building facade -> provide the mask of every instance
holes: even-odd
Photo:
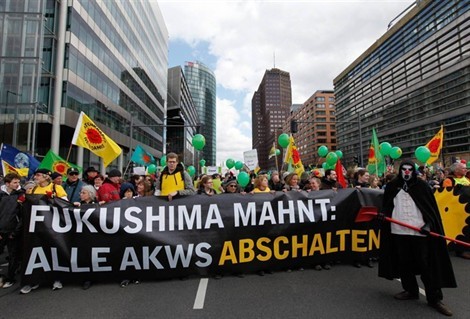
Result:
[[[166,148],[167,152],[174,152],[178,154],[180,159],[186,166],[191,165],[198,167],[197,153],[192,145],[192,139],[199,129],[199,117],[195,106],[187,83],[182,69],[179,65],[168,69],[168,81],[167,114],[166,125],[167,123],[166,138]]]
[[[216,165],[216,79],[213,71],[201,62],[187,62],[184,67],[184,73],[195,105],[199,116],[200,123],[200,132],[205,138],[206,142],[204,148],[200,151],[198,151],[198,158],[206,160],[206,166],[211,166]]]
[[[450,0],[446,1],[432,0],[417,1],[414,7],[334,80],[336,102],[338,145],[350,162],[353,155],[360,153],[359,137],[364,141],[362,147],[363,160],[366,162],[372,129],[375,128],[380,142],[386,141],[401,148],[403,152],[402,157],[414,157],[414,152],[417,147],[424,145],[444,126],[444,141],[440,159],[448,166],[453,158],[461,157],[466,159],[470,157],[470,9],[469,1]],[[352,119],[357,119],[361,123],[340,123]]]
[[[278,148],[277,139],[282,132],[286,120],[289,116],[292,103],[292,97],[290,73],[276,68],[266,71],[260,84],[252,99],[252,147],[257,150],[259,165],[261,169],[269,169],[279,167],[282,162],[281,157],[278,157],[278,162],[276,166],[275,157],[269,158],[269,153],[272,147]]]
[[[5,90],[21,93],[21,104],[28,103],[37,108],[37,136],[26,136],[30,111],[24,108],[17,107],[18,134],[16,143],[20,149],[26,149],[31,140],[38,142],[35,150],[27,149],[36,155],[42,156],[50,149],[63,156],[67,155],[79,114],[82,110],[111,138],[123,148],[124,154],[111,165],[123,169],[132,152],[130,148],[141,145],[156,157],[161,157],[164,149],[164,121],[166,109],[168,50],[168,33],[158,6],[150,1],[100,1],[84,0],[68,1],[46,0],[5,0],[0,5],[3,32],[1,65],[8,63],[13,66],[0,71],[0,80]],[[88,151],[73,147],[69,160],[87,166],[100,166],[100,160]],[[2,94],[2,103],[10,113],[11,97]],[[5,130],[9,132],[11,116],[4,116],[2,122]],[[32,55],[30,66],[24,67],[23,57]],[[4,141],[14,141],[6,134]],[[39,78],[35,83],[31,74]]]
[[[317,151],[319,147],[324,145],[331,151],[336,151],[336,124],[335,103],[334,92],[330,90],[318,90],[304,103],[299,107],[293,109],[288,122],[289,126],[291,120],[297,120],[297,132],[293,134],[302,162],[305,167],[316,167],[324,161],[318,156]],[[285,126],[284,131],[289,131],[291,127]]]

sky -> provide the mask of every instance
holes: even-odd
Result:
[[[290,73],[292,88],[292,104],[303,104],[316,90],[334,90],[333,80],[387,31],[388,24],[415,2],[411,0],[287,0],[283,1],[269,0],[160,0],[156,1],[162,14],[169,34],[169,67],[184,66],[186,61],[200,61],[213,70],[217,80],[216,125],[217,165],[229,158],[243,161],[243,153],[251,149],[251,100],[261,81],[266,70],[275,67]]]

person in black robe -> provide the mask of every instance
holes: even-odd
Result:
[[[452,316],[451,310],[442,303],[443,296],[440,288],[453,288],[457,286],[445,239],[438,237],[429,236],[429,231],[444,235],[444,230],[436,201],[431,189],[425,182],[417,178],[415,164],[410,160],[403,160],[400,165],[398,176],[387,185],[384,195],[382,213],[379,214],[379,219],[384,216],[399,219],[398,217],[408,213],[411,219],[401,221],[409,224],[410,220],[414,222],[422,220],[421,232],[407,231],[398,229],[387,222],[382,222],[381,229],[381,234],[379,268],[378,276],[388,279],[400,278],[404,291],[394,296],[397,300],[419,299],[419,288],[415,275],[420,275],[425,287],[427,304],[446,316]],[[403,211],[399,212],[394,209],[397,204],[401,206]],[[401,205],[405,201],[408,205]]]

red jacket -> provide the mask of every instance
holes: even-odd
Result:
[[[98,189],[97,194],[98,200],[101,201],[107,202],[116,201],[121,199],[119,194],[120,192],[120,184],[114,184],[111,180],[107,179],[105,179],[105,180],[100,188]]]

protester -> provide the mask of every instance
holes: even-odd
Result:
[[[301,191],[299,184],[300,180],[298,174],[296,173],[289,173],[285,178],[285,183],[283,189],[284,192],[289,191]]]
[[[68,200],[67,195],[65,191],[62,186],[54,184],[51,179],[52,172],[49,169],[41,168],[36,170],[33,177],[36,184],[36,186],[31,189],[31,194],[39,194],[46,195],[52,198],[56,197]],[[24,285],[20,291],[21,294],[26,294],[39,287],[38,283],[31,285]],[[62,289],[63,287],[62,283],[58,280],[55,280],[52,287],[52,290]]]
[[[90,185],[94,185],[95,183],[94,181],[96,177],[99,173],[99,171],[94,168],[96,167],[91,166],[87,168],[84,173],[83,180],[84,183]]]
[[[331,169],[327,169],[324,176],[322,177],[320,187],[321,190],[330,189],[335,190],[335,192],[338,188],[342,188],[342,187],[337,181],[337,175],[335,170]]]
[[[120,189],[120,198],[123,199],[132,199],[137,194],[134,187],[132,183],[128,182],[125,182],[121,184]]]
[[[241,191],[236,179],[232,177],[232,179],[229,179],[222,185],[225,193],[232,193],[230,194],[236,193],[240,193],[240,191]]]
[[[398,300],[419,299],[419,287],[415,275],[420,274],[425,287],[426,297],[428,304],[444,315],[451,316],[452,312],[442,301],[443,297],[441,288],[457,287],[445,239],[438,237],[428,236],[430,231],[443,235],[444,231],[437,203],[430,187],[423,181],[417,178],[417,174],[414,162],[410,160],[402,160],[399,169],[399,175],[387,185],[384,194],[381,219],[385,216],[421,228],[421,233],[392,223],[382,222],[379,265],[379,276],[388,279],[400,278],[404,291],[394,296]]]
[[[51,179],[54,184],[58,185],[62,185],[63,183],[63,178],[61,174],[57,172],[53,172],[51,175]]]
[[[79,171],[78,169],[74,167],[70,167],[67,171],[67,179],[64,181],[62,185],[67,194],[68,199],[73,203],[75,202],[79,202],[80,200],[80,193],[81,189],[85,184],[84,182],[79,179]]]
[[[269,181],[269,188],[273,191],[282,191],[284,186],[280,178],[279,172],[278,171],[274,171],[271,173],[271,177]]]
[[[303,187],[303,190],[307,191],[307,192],[320,190],[321,180],[315,177],[311,177],[308,179],[308,183]]]
[[[368,188],[370,187],[369,180],[369,176],[370,176],[369,172],[365,169],[359,169],[355,174],[355,178],[353,184],[354,187],[359,188]]]
[[[149,196],[153,195],[152,186],[150,182],[146,179],[142,179],[137,183],[136,192],[137,193],[136,197],[140,197]]]
[[[213,181],[212,176],[206,175],[201,179],[197,194],[203,194],[208,196],[212,196],[217,194],[214,188],[213,187]]]
[[[196,194],[190,175],[185,171],[183,167],[178,161],[178,155],[174,153],[167,153],[167,165],[162,172],[160,178],[156,182],[156,189],[154,195],[157,196],[167,196],[170,201],[176,196],[181,195],[192,195]]]
[[[370,188],[375,189],[380,189],[379,180],[379,179],[376,174],[371,174],[370,173],[368,182],[370,186]]]
[[[269,187],[269,183],[267,175],[262,174],[257,176],[254,182],[254,188],[252,192],[251,191],[252,194],[257,193],[270,193],[271,191]]]
[[[458,162],[456,162],[450,166],[450,175],[443,181],[442,186],[443,187],[454,187],[455,185],[470,186],[470,180],[466,177],[467,169],[465,164]]]
[[[6,246],[8,250],[8,268],[3,288],[8,288],[15,284],[15,276],[20,264],[21,254],[22,223],[21,206],[24,199],[24,191],[20,185],[20,181],[21,177],[15,173],[7,173],[3,180],[4,184],[0,188],[0,201],[1,205],[0,214],[0,243],[2,247]]]
[[[108,202],[120,200],[121,199],[120,194],[120,184],[122,173],[117,169],[113,169],[107,174],[107,178],[104,181],[102,185],[97,192],[100,204],[108,203]]]

